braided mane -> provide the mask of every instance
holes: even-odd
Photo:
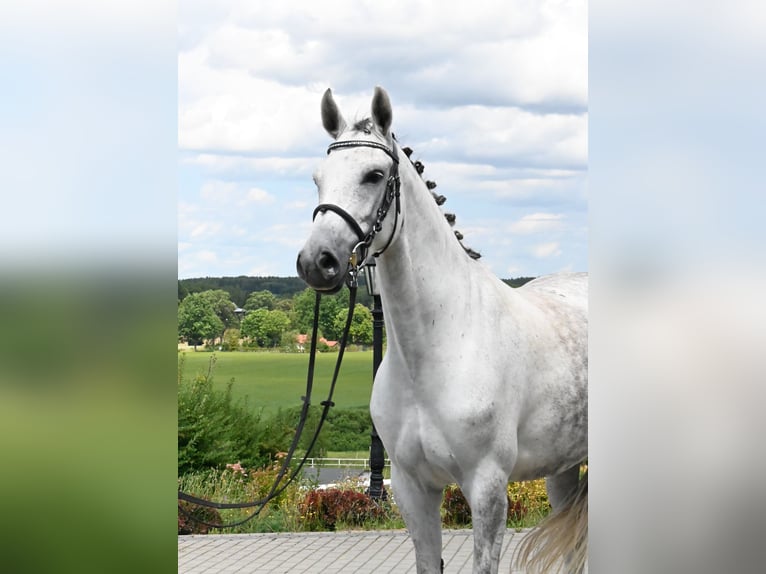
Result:
[[[379,133],[374,123],[371,118],[366,117],[359,120],[355,121],[350,130],[369,134],[373,132]],[[438,206],[442,206],[446,201],[446,197],[433,191],[437,186],[436,182],[426,179],[425,183],[431,194]],[[402,149],[422,179],[422,177],[425,167],[421,160],[412,161],[411,156],[413,152],[412,148],[408,147],[403,147]],[[465,246],[462,242],[464,235],[459,231],[454,229],[454,234],[461,246],[472,259],[479,259],[481,254],[469,247]],[[443,213],[449,224],[454,227],[456,216],[454,213]],[[392,138],[396,138],[392,133]]]
[[[436,182],[426,179],[425,183],[435,201],[438,206],[442,206],[446,201],[446,197],[433,191],[437,186]],[[480,253],[467,246],[462,243],[463,235],[460,231],[454,230],[455,237],[466,252],[472,259],[478,259],[481,257]],[[419,159],[413,162],[410,158],[411,163],[421,177],[425,169],[424,165]],[[454,226],[456,219],[455,213],[446,213],[445,211],[444,215],[450,226]],[[409,159],[413,153],[412,149],[408,147],[401,148]]]

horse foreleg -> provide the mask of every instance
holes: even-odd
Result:
[[[507,507],[507,476],[499,470],[482,472],[479,468],[474,476],[466,484],[461,487],[471,507],[474,536],[474,574],[481,573],[496,574],[498,570],[499,559],[506,527]]]
[[[420,481],[392,466],[392,486],[397,504],[404,519],[415,547],[416,566],[418,574],[438,574],[442,572],[441,561],[442,541],[440,508],[442,497],[442,489],[426,486]]]

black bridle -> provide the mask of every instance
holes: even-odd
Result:
[[[399,161],[395,143],[391,148],[378,142],[363,140],[347,140],[330,144],[327,151],[328,155],[334,150],[344,149],[354,147],[370,147],[382,150],[393,160],[389,173],[384,194],[376,214],[376,218],[369,232],[365,234],[358,222],[345,210],[338,205],[326,203],[318,205],[314,211],[312,219],[316,219],[316,214],[330,211],[342,217],[349,225],[358,237],[359,241],[352,250],[349,259],[351,280],[354,280],[359,268],[367,258],[367,252],[377,234],[381,231],[383,222],[391,206],[395,201],[395,220],[391,233],[382,249],[372,254],[377,257],[387,250],[392,242],[396,230],[401,209],[400,198],[400,179],[398,171]]]

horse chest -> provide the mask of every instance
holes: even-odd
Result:
[[[395,384],[389,385],[382,379],[374,390],[371,408],[376,427],[391,457],[397,465],[421,476],[431,476],[436,480],[453,480],[458,478],[484,454],[496,440],[498,419],[493,401],[469,401],[464,395],[458,400],[452,400],[448,389],[444,389],[439,397],[425,397],[411,391],[404,391]]]
[[[390,454],[398,466],[420,476],[431,476],[436,479],[448,479],[455,476],[458,470],[457,462],[460,458],[456,451],[455,439],[434,418],[433,413],[411,406],[403,412],[402,423],[392,434],[396,437],[391,440],[392,447]]]

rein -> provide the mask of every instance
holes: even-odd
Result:
[[[348,284],[350,294],[348,315],[341,339],[339,351],[331,383],[326,400],[322,401],[323,410],[319,421],[305,454],[296,467],[290,474],[284,484],[280,485],[287,472],[296,450],[308,417],[313,383],[317,341],[319,311],[321,292],[316,292],[313,327],[305,396],[301,397],[303,404],[298,425],[287,455],[269,492],[264,498],[249,502],[237,503],[221,503],[206,500],[178,490],[178,499],[201,506],[219,509],[237,509],[258,507],[251,515],[239,521],[225,524],[210,523],[194,516],[179,504],[178,508],[187,517],[206,526],[220,529],[233,527],[243,524],[259,514],[266,504],[284,491],[298,476],[316,442],[331,407],[336,405],[332,400],[342,361],[353,317],[357,291],[356,273],[350,273]]]
[[[325,203],[317,206],[314,211],[312,219],[315,219],[317,214],[329,211],[336,213],[346,221],[358,237],[359,241],[352,250],[349,260],[353,274],[357,273],[359,268],[367,258],[367,252],[375,237],[382,229],[382,224],[388,213],[393,202],[395,202],[395,218],[393,228],[384,247],[372,255],[377,257],[387,250],[393,240],[401,210],[400,197],[400,179],[398,170],[399,162],[396,146],[390,148],[382,143],[364,140],[347,140],[333,143],[328,146],[327,152],[328,156],[331,151],[355,147],[369,147],[382,150],[392,158],[393,162],[390,168],[385,191],[379,207],[376,212],[376,218],[369,232],[365,234],[359,224],[352,215],[338,205]]]

